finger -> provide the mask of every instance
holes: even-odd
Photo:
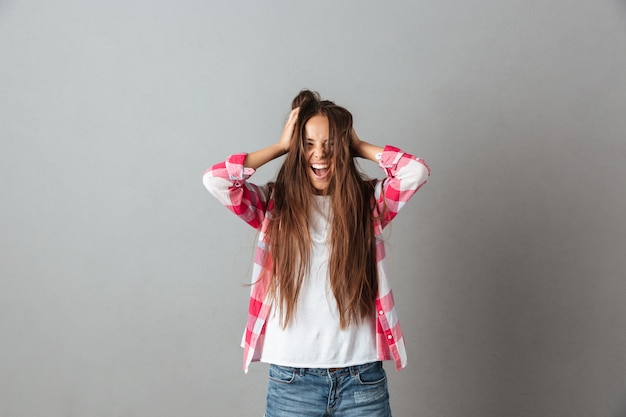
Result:
[[[298,114],[300,109],[298,106],[297,108],[293,109],[290,113],[288,120],[288,122],[291,122],[297,119]]]

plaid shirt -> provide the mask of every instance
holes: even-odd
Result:
[[[256,170],[243,167],[247,154],[241,153],[230,156],[224,161],[213,166],[206,171],[203,178],[204,185],[222,204],[251,226],[259,231],[257,245],[255,250],[248,318],[242,341],[244,352],[244,363],[243,367],[246,373],[250,362],[259,360],[262,349],[266,322],[271,310],[271,305],[266,302],[266,295],[272,272],[262,265],[267,246],[266,236],[274,203],[268,185],[260,186],[246,181]],[[391,146],[386,146],[380,156],[379,165],[388,174],[386,179],[376,181],[374,196],[376,200],[373,214],[376,239],[376,256],[378,275],[378,294],[376,298],[376,343],[379,360],[394,360],[397,371],[406,366],[407,359],[402,329],[399,323],[392,293],[386,274],[383,230],[415,192],[424,184],[430,174],[430,170],[424,161]],[[384,218],[378,215],[384,212]]]

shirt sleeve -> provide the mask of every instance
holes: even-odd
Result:
[[[430,174],[430,169],[423,159],[417,158],[394,147],[387,145],[380,156],[379,163],[380,167],[386,172],[387,178],[377,184],[375,189],[376,207],[377,212],[381,214],[380,221],[383,228],[393,219],[404,205],[426,182]]]
[[[256,185],[247,181],[255,172],[253,168],[244,167],[244,163],[247,156],[246,152],[230,156],[224,161],[210,167],[203,175],[203,184],[212,195],[222,204],[252,227],[259,230],[264,219],[267,207],[269,187]]]

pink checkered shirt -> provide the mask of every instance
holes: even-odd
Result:
[[[246,373],[250,363],[259,360],[263,344],[265,324],[271,310],[271,305],[265,302],[271,271],[262,265],[267,246],[266,235],[274,202],[267,185],[259,186],[246,181],[256,171],[243,165],[247,154],[241,153],[231,156],[207,170],[203,177],[204,186],[226,207],[251,226],[259,231],[258,241],[255,251],[248,319],[242,340],[244,350],[243,367]],[[384,262],[385,254],[383,230],[415,192],[424,184],[430,174],[430,170],[424,161],[391,146],[386,146],[380,156],[379,165],[388,174],[386,179],[376,181],[375,190],[376,203],[373,215],[376,238],[376,254],[379,282],[376,303],[377,320],[376,341],[379,360],[394,360],[397,371],[406,366],[407,358],[403,334],[398,318],[391,289],[388,281]],[[378,215],[384,212],[384,218]]]

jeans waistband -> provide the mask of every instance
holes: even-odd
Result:
[[[376,361],[369,363],[339,368],[303,368],[282,366],[276,365],[271,366],[279,366],[280,368],[292,370],[299,375],[302,376],[306,374],[323,375],[323,376],[332,375],[338,375],[351,374],[353,377],[375,366],[382,366],[382,361]]]

